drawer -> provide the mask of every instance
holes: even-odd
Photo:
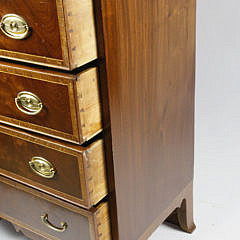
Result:
[[[103,203],[89,211],[67,204],[62,201],[49,197],[44,194],[39,193],[35,191],[27,192],[27,189],[19,185],[1,178],[5,182],[0,182],[0,217],[5,219],[18,226],[17,228],[21,230],[27,236],[31,236],[30,233],[32,232],[42,237],[38,239],[59,240],[111,240],[110,229],[110,223],[108,211],[108,203]],[[61,222],[66,223],[62,226]]]
[[[89,208],[97,203],[107,195],[106,173],[105,169],[103,143],[101,139],[86,147],[81,147],[76,145],[50,140],[51,139],[31,135],[21,131],[0,125],[0,174],[30,186],[36,188],[65,200],[87,208]]]
[[[101,110],[99,96],[97,69],[93,68],[87,70],[77,75],[68,74],[51,71],[37,69],[29,67],[21,67],[11,64],[0,63],[0,122],[23,128],[29,130],[80,144],[88,140],[101,131]]]
[[[1,22],[0,41],[0,57],[4,58],[17,60],[64,69],[73,69],[83,65],[97,58],[97,53],[95,27],[94,21],[93,4],[92,0],[29,0],[18,0],[16,5],[16,0],[0,0],[0,16]]]

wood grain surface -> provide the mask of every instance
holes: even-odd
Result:
[[[164,212],[170,204],[193,179],[194,137],[194,99],[195,57],[195,0],[164,0],[150,1],[142,0],[116,1],[101,0],[101,4],[105,44],[106,64],[110,109],[116,194],[119,234],[114,239],[127,240],[147,239],[145,232],[149,231],[147,237],[154,229],[150,227]]]
[[[97,58],[96,41],[95,26],[93,12],[93,5],[92,0],[83,0],[80,2],[77,0],[46,0],[42,1],[38,0],[27,0],[29,1],[19,0],[17,5],[15,0],[1,0],[0,18],[7,14],[16,14],[24,18],[31,29],[31,33],[28,38],[21,40],[12,39],[5,35],[0,30],[0,56],[4,58],[27,62],[47,66],[71,70],[81,66]]]
[[[74,85],[76,90],[75,97],[76,95],[76,101],[78,113],[80,142],[81,143],[91,139],[94,136],[101,131],[103,127],[102,124],[101,100],[100,96],[99,81],[101,81],[101,77],[99,80],[97,68],[90,68],[83,72],[77,74],[77,79]]]
[[[106,174],[105,169],[103,145],[102,141],[99,140],[88,147],[77,147],[73,150],[69,150],[66,145],[60,146],[49,139],[49,142],[38,136],[34,136],[11,128],[0,125],[0,173],[5,176],[58,197],[65,200],[90,209],[94,205],[95,205],[107,195]],[[52,179],[47,179],[40,176],[33,172],[29,165],[32,157],[42,157],[51,163],[55,169],[56,173]]]
[[[26,1],[19,0],[17,5],[14,0],[6,0],[8,1],[1,0],[0,3],[1,4],[0,17],[2,17],[6,14],[13,13],[19,15],[25,19],[32,30],[31,36],[26,39],[22,40],[18,40],[12,39],[6,36],[1,32],[0,35],[0,55],[3,57],[19,57],[23,60],[27,60],[31,61],[31,56],[34,61],[34,55],[42,58],[45,63],[50,64],[51,60],[49,59],[54,59],[61,65],[63,64],[62,60],[64,56],[62,51],[61,36],[58,20],[58,11],[56,1],[39,1],[31,0],[26,2]],[[14,52],[21,53],[20,55],[14,55]]]
[[[57,8],[55,1],[37,1],[33,0],[25,1],[20,0],[17,5],[14,0],[0,0],[1,7],[0,14],[1,17],[7,14],[14,13],[19,15],[23,17],[32,28],[33,30],[32,34],[29,38],[22,41],[18,40],[12,39],[6,36],[1,32],[0,36],[0,48],[5,50],[12,51],[18,51],[27,54],[31,54],[43,56],[58,59],[62,59],[61,43],[58,23]]]
[[[65,19],[67,39],[69,55],[69,69],[73,69],[85,64],[97,58],[97,44],[95,28],[95,20],[93,6],[93,0],[80,0],[82,1],[74,0],[63,0]]]
[[[69,74],[23,66],[19,65],[1,62],[0,65],[0,86],[1,90],[0,99],[0,122],[9,124],[18,127],[33,131],[80,144],[88,140],[97,134],[102,130],[101,113],[101,107],[99,94],[97,68],[90,68],[78,74]],[[20,91],[30,92],[38,96],[41,100],[43,104],[43,110],[37,115],[31,116],[21,112],[16,106],[15,99]]]

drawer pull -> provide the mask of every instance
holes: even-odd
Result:
[[[18,109],[22,112],[28,115],[35,115],[39,114],[42,110],[43,109],[43,105],[39,97],[34,94],[30,92],[24,91],[23,91],[19,93],[15,99],[15,103]]]
[[[29,163],[30,166],[33,171],[34,172],[40,176],[44,178],[48,178],[49,179],[53,178],[56,172],[54,169],[53,165],[48,161],[45,159],[41,157],[33,157]]]
[[[4,15],[1,20],[0,27],[3,33],[7,36],[13,39],[18,39],[18,40],[27,38],[29,36],[30,32],[30,28],[25,20],[21,16],[14,14],[6,14],[8,15]]]
[[[41,216],[42,222],[49,228],[57,232],[64,232],[67,228],[67,223],[65,222],[61,222],[61,226],[63,227],[60,227],[62,228],[56,227],[52,224],[49,222],[48,218],[48,214],[45,214]]]

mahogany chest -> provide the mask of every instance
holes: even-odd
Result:
[[[34,240],[145,240],[165,220],[179,225],[182,230],[191,233],[195,228],[193,220],[193,175],[194,153],[194,99],[195,77],[195,29],[196,5],[195,0],[51,0],[0,0],[0,179],[0,217],[12,223],[16,230]]]

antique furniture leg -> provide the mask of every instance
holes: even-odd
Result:
[[[175,209],[173,213],[168,217],[167,221],[174,224],[179,226],[182,230],[188,233],[192,233],[195,229],[196,227],[194,223],[193,214],[193,190],[192,185],[191,185],[186,193],[185,197],[182,201],[181,206]]]

